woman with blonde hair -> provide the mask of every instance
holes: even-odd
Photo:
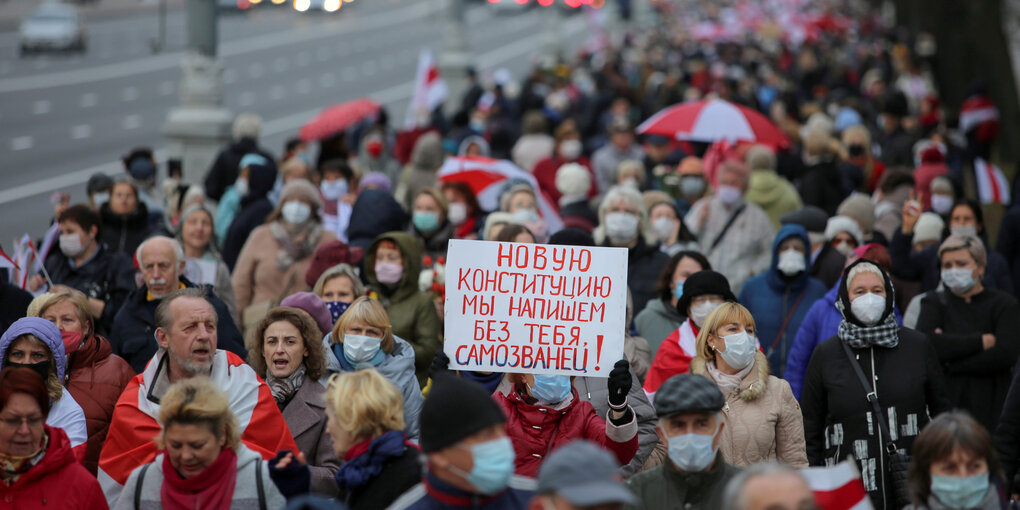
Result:
[[[418,438],[418,418],[424,401],[415,371],[415,355],[412,346],[402,339],[393,335],[389,317],[379,301],[366,297],[361,297],[355,300],[334,326],[333,331],[324,338],[323,342],[327,347],[327,371],[332,372],[353,372],[367,368],[375,368],[402,392],[404,403],[404,417],[406,434],[413,439]]]
[[[696,355],[691,364],[691,372],[705,377],[717,384],[726,397],[726,403],[723,409],[727,424],[722,433],[720,448],[727,463],[738,466],[749,466],[760,462],[777,461],[798,468],[808,467],[801,412],[787,382],[769,374],[769,364],[763,353],[759,350],[754,319],[745,307],[735,302],[724,302],[708,315],[696,341]]]
[[[131,474],[116,504],[116,509],[160,508],[169,509],[223,509],[282,508],[286,502],[271,480],[268,466],[259,454],[247,448],[240,440],[240,431],[237,419],[230,409],[227,397],[207,377],[193,377],[173,384],[161,400],[158,418],[163,430],[155,440],[161,451],[154,461],[136,468]]]
[[[27,316],[40,317],[54,324],[61,333],[66,357],[65,376],[61,382],[84,412],[88,438],[83,463],[94,475],[97,471],[99,455],[106,437],[117,400],[136,373],[124,359],[114,354],[110,342],[95,332],[95,323],[86,296],[78,290],[63,286],[54,286],[50,291],[35,298],[28,307]]]
[[[313,293],[319,296],[328,307],[334,324],[356,298],[366,295],[366,289],[352,266],[345,263],[341,263],[329,268],[320,275],[313,288]]]
[[[336,496],[336,489],[333,477],[341,463],[334,454],[331,442],[325,434],[325,408],[323,404],[325,389],[317,380],[325,376],[325,351],[320,339],[320,330],[314,319],[304,310],[290,307],[276,307],[267,314],[248,335],[247,344],[249,362],[256,373],[266,381],[300,452],[304,454],[311,471],[311,489],[317,493]]]

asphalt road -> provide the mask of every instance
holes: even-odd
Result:
[[[184,12],[179,10],[169,12],[166,51],[153,56],[148,45],[158,29],[155,13],[89,23],[89,50],[82,56],[49,55],[18,59],[16,33],[0,31],[0,241],[5,245],[26,232],[37,238],[45,230],[53,213],[48,198],[55,190],[72,192],[72,204],[85,199],[84,183],[94,172],[120,173],[119,157],[135,145],[165,146],[160,130],[169,109],[178,103],[179,66],[184,42]],[[421,48],[440,50],[442,25],[437,8],[441,2],[416,0],[356,0],[334,14],[296,12],[283,8],[256,9],[243,15],[220,16],[220,52],[225,68],[223,76],[226,106],[233,112],[254,111],[264,118],[262,144],[278,154],[286,138],[294,136],[300,126],[328,104],[368,96],[386,104],[395,122],[402,121]],[[484,73],[504,66],[518,78],[528,69],[541,43],[542,12],[536,9],[511,16],[499,16],[488,6],[475,4],[467,11],[470,43],[477,67]],[[564,23],[561,32],[567,40],[581,41],[585,22],[576,15]]]

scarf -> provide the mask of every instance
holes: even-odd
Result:
[[[505,374],[501,372],[495,372],[488,374],[484,374],[480,372],[467,371],[460,372],[461,377],[471,380],[483,386],[490,394],[496,391],[497,388],[502,381]]]
[[[44,432],[40,447],[37,451],[25,456],[16,456],[3,453],[0,453],[0,480],[9,487],[14,485],[21,477],[33,467],[41,462],[48,447],[48,436]]]
[[[312,255],[322,234],[322,226],[318,223],[310,222],[290,232],[280,221],[275,221],[269,224],[270,231],[274,238],[280,246],[276,256],[279,270],[287,270],[297,261],[302,260]]]
[[[165,450],[162,466],[164,481],[161,488],[161,504],[164,509],[175,510],[218,510],[230,507],[236,483],[237,473],[237,455],[230,447],[223,449],[217,459],[199,475],[186,479],[182,477],[172,465]]]
[[[875,346],[887,348],[895,348],[898,344],[898,331],[899,327],[896,322],[894,314],[890,314],[883,322],[871,327],[864,327],[853,324],[844,319],[839,324],[837,336],[852,348],[861,349]]]
[[[743,369],[734,374],[726,374],[717,368],[715,361],[710,361],[705,364],[707,372],[715,382],[724,395],[728,395],[739,389],[740,384],[743,380],[751,371],[755,367],[755,363],[753,362]]]
[[[267,371],[265,381],[270,388],[275,401],[280,405],[289,401],[300,388],[303,383],[306,371],[305,363],[301,363],[297,369],[290,375],[284,378],[278,378]]]
[[[405,434],[401,431],[388,431],[373,439],[367,440],[352,446],[345,455],[345,461],[335,474],[335,480],[338,487],[342,492],[350,493],[365,485],[380,473],[389,461],[404,454],[408,444]]]

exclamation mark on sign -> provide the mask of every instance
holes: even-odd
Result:
[[[600,362],[601,354],[604,339],[603,335],[597,335],[597,354],[595,370],[597,371],[601,370],[598,364]]]

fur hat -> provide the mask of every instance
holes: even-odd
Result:
[[[591,185],[591,176],[588,170],[580,164],[574,163],[568,163],[563,165],[556,171],[555,180],[556,189],[564,196],[574,197],[587,195]]]

